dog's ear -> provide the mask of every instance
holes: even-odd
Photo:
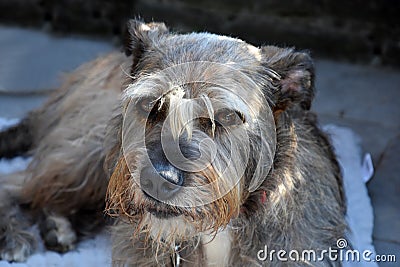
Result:
[[[304,52],[297,52],[289,48],[280,48],[273,46],[265,46],[261,48],[263,57],[263,62],[264,66],[279,75],[273,75],[273,81],[276,86],[277,90],[273,92],[273,97],[275,104],[274,111],[284,110],[292,106],[297,105],[306,110],[310,109],[312,100],[314,96],[314,69],[313,62],[309,54]]]
[[[151,45],[154,39],[168,32],[168,30],[164,23],[159,23],[155,22],[149,23],[144,23],[142,20],[132,19],[127,22],[124,37],[124,51],[127,56],[132,54],[136,57],[140,57],[141,54],[147,46]]]
[[[132,73],[134,71],[135,67],[142,57],[143,53],[147,49],[162,35],[168,33],[168,30],[164,23],[159,23],[155,22],[149,23],[144,23],[142,20],[132,19],[127,22],[125,31],[124,36],[124,51],[127,56],[133,55]]]

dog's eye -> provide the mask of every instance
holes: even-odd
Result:
[[[157,101],[153,98],[144,98],[138,102],[138,107],[140,110],[141,111],[147,114],[149,114],[153,109]]]
[[[237,111],[226,109],[224,109],[216,113],[215,117],[215,121],[220,124],[224,126],[238,125],[243,123],[245,122],[243,114]]]

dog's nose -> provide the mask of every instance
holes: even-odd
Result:
[[[183,177],[182,172],[171,166],[167,168],[155,168],[152,166],[144,168],[141,172],[140,179],[140,184],[143,191],[148,195],[157,200],[161,201],[165,201],[171,199],[179,191],[183,184]]]

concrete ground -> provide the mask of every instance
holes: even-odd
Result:
[[[369,191],[375,214],[374,242],[378,254],[396,254],[397,263],[381,263],[381,266],[398,266],[400,259],[400,123],[400,71],[382,67],[365,66],[325,60],[316,60],[316,67],[317,72],[316,85],[318,91],[313,109],[319,114],[321,124],[333,123],[349,127],[361,136],[364,150],[371,153],[376,171],[374,176],[368,184]],[[45,92],[56,87],[60,81],[60,73],[70,71],[80,64],[112,49],[111,43],[70,38],[58,38],[49,36],[43,33],[0,26],[0,117],[13,118],[22,117],[30,110],[40,105],[44,100],[46,96]]]
[[[400,258],[400,120],[400,71],[382,67],[374,67],[348,64],[321,60],[317,60],[316,65],[317,74],[316,85],[318,92],[314,106],[314,110],[318,113],[322,124],[331,123],[348,127],[361,136],[364,151],[372,154],[375,170],[375,175],[368,184],[368,188],[375,214],[373,239],[378,254],[396,254],[397,263],[381,263],[380,266],[399,266]]]

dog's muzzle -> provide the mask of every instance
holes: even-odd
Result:
[[[191,145],[185,138],[181,138],[178,142],[174,141],[172,137],[169,137],[161,146],[159,142],[154,142],[147,144],[147,151],[150,162],[141,170],[140,177],[140,187],[145,194],[161,202],[169,202],[169,200],[173,199],[182,188],[184,186],[185,172],[181,167],[185,169],[184,161],[191,162],[196,159],[201,155],[197,148],[198,146]]]
[[[149,196],[157,200],[162,202],[167,201],[174,197],[178,193],[182,187],[184,181],[182,172],[176,168],[169,164],[156,164],[158,165],[150,166],[146,167],[141,171],[140,180],[141,189]]]

